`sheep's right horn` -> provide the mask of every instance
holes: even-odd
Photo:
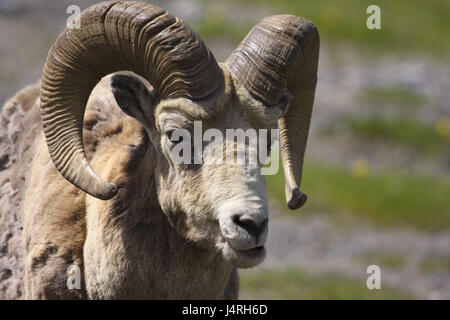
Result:
[[[117,190],[114,184],[108,183],[98,176],[91,167],[85,155],[82,137],[83,119],[87,101],[93,88],[103,76],[120,70],[130,70],[147,79],[153,86],[159,99],[184,97],[195,101],[205,99],[220,89],[223,82],[223,75],[213,56],[196,33],[187,24],[158,7],[148,4],[136,2],[104,2],[88,8],[80,14],[81,29],[65,29],[49,52],[42,76],[41,103],[41,112],[43,127],[51,157],[59,172],[69,181],[84,191],[99,199],[110,199],[116,194]]]
[[[260,101],[268,108],[279,105],[286,87],[293,96],[290,107],[287,112],[279,121],[282,158],[285,177],[285,185],[286,199],[290,209],[296,209],[302,206],[306,200],[306,195],[301,192],[299,188],[302,176],[303,159],[308,135],[316,84],[319,49],[319,40],[318,31],[312,23],[305,19],[290,15],[281,15],[263,18],[251,31],[226,62],[229,68],[254,98]]]

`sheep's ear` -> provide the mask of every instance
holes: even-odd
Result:
[[[153,110],[156,103],[156,97],[152,91],[150,91],[143,81],[137,77],[132,75],[116,74],[111,77],[111,89],[114,95],[116,102],[123,112],[139,121],[143,125],[148,128],[154,124]]]

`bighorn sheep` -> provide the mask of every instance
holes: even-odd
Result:
[[[36,85],[22,92],[35,106],[22,107],[22,136],[35,136],[26,149],[33,162],[21,183],[26,190],[17,209],[4,209],[7,195],[1,194],[2,215],[16,214],[23,223],[23,247],[24,293],[26,298],[57,299],[83,298],[98,299],[145,298],[238,298],[238,267],[253,267],[264,259],[268,216],[266,186],[259,170],[262,165],[248,166],[240,164],[177,164],[172,161],[170,151],[176,144],[170,137],[176,129],[192,130],[194,120],[202,121],[203,129],[215,128],[223,132],[228,128],[279,128],[283,165],[286,183],[286,197],[289,208],[297,209],[305,203],[306,197],[299,189],[315,90],[319,47],[318,31],[310,21],[290,15],[273,16],[262,19],[224,63],[218,63],[199,37],[186,23],[153,5],[136,2],[100,2],[81,13],[81,29],[65,29],[50,50],[43,72],[39,99]],[[67,288],[67,271],[69,266],[79,266],[82,278],[82,289]],[[234,154],[239,146],[225,139],[220,147]],[[42,124],[43,134],[39,134],[35,123]],[[134,73],[118,73],[100,80],[109,74],[127,70]]]

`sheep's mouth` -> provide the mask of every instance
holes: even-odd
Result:
[[[234,265],[240,268],[249,268],[253,267],[257,265],[263,261],[266,255],[266,249],[264,246],[260,246],[253,248],[245,250],[241,250],[233,248],[228,242],[224,250],[224,256]]]
[[[260,246],[258,247],[253,248],[246,250],[241,250],[233,249],[236,251],[240,254],[245,256],[249,258],[256,258],[254,259],[260,258],[260,257],[265,255],[266,251],[265,247],[264,246]]]

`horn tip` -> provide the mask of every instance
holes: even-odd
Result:
[[[299,188],[292,188],[290,194],[287,194],[287,204],[289,208],[289,209],[294,210],[298,209],[304,205],[306,203],[307,199],[307,195],[301,192]]]
[[[97,198],[101,200],[109,200],[113,198],[117,193],[118,191],[118,187],[114,184],[111,183],[106,186],[106,187],[92,195]]]

